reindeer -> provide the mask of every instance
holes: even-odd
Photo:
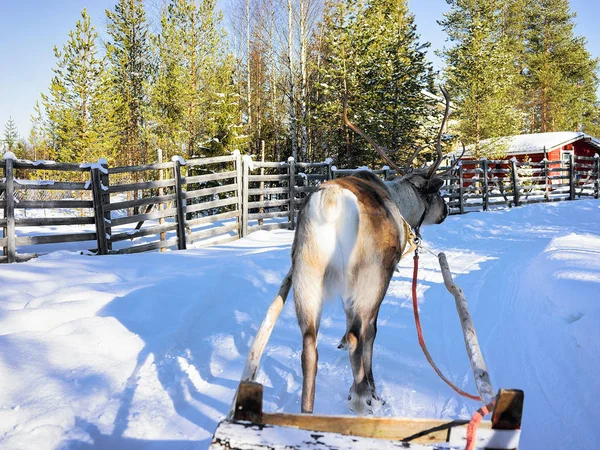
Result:
[[[360,171],[348,177],[325,182],[311,195],[300,213],[292,250],[292,281],[297,317],[303,340],[302,363],[303,381],[301,409],[303,413],[313,413],[318,354],[316,345],[324,299],[340,294],[346,315],[347,328],[340,347],[347,347],[354,379],[348,397],[350,409],[359,414],[372,414],[383,402],[377,397],[372,368],[373,346],[377,331],[377,316],[391,278],[406,246],[412,228],[418,232],[421,225],[438,224],[444,221],[448,214],[448,209],[439,192],[443,182],[435,173],[442,159],[441,135],[449,113],[449,95],[442,89],[446,102],[445,113],[436,142],[437,160],[431,167],[403,173],[387,155],[386,151],[348,120],[344,99],[344,121],[351,129],[367,140],[401,176],[385,183],[369,171]],[[421,148],[418,148],[408,165],[409,167]]]

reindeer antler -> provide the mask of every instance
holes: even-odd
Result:
[[[445,110],[444,115],[437,137],[436,145],[437,159],[430,168],[426,178],[431,178],[435,173],[441,162],[443,157],[442,153],[441,142],[442,134],[447,120],[449,115],[450,107],[450,97],[447,91],[444,86],[439,87],[445,99]]]
[[[404,175],[404,171],[397,166],[389,157],[386,153],[390,151],[389,150],[376,144],[374,140],[366,134],[349,120],[347,114],[347,93],[345,93],[343,100],[343,116],[345,124],[353,131],[358,134],[366,140],[382,157],[388,164],[396,170],[399,175]]]
[[[439,175],[441,177],[445,176],[446,175],[451,172],[454,167],[459,163],[464,154],[465,154],[466,150],[464,143],[464,142],[461,141],[462,149],[463,149],[460,155],[452,164],[449,168]]]

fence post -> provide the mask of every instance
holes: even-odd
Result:
[[[483,198],[483,210],[487,212],[489,204],[488,181],[488,163],[486,158],[481,161],[481,166],[483,173],[482,200]]]
[[[105,159],[101,159],[99,162],[106,172],[101,171],[100,176],[102,184],[106,188],[102,193],[102,206],[104,211],[105,207],[106,206],[110,205],[110,196],[109,189],[110,185],[108,168],[108,164]],[[110,252],[112,249],[112,243],[111,239],[112,235],[111,220],[111,211],[105,211],[103,217],[104,217],[107,239],[107,248]]]
[[[574,166],[574,155],[573,153],[569,153],[569,199],[574,201],[575,197],[575,189],[574,180],[575,176],[574,171],[575,173]]]
[[[460,214],[464,214],[464,190],[463,171],[463,167],[461,162],[458,163],[459,191],[459,210]]]
[[[91,164],[90,171],[92,192],[94,212],[94,218],[97,241],[98,248],[97,255],[104,255],[108,254],[108,242],[106,228],[106,224],[103,205],[104,192],[101,174],[101,164]]]
[[[333,179],[332,166],[333,160],[332,158],[328,158],[326,159],[327,167],[327,180],[331,180]]]
[[[172,160],[173,162],[173,172],[175,183],[176,204],[177,214],[176,216],[177,222],[178,250],[186,250],[186,237],[185,214],[185,200],[181,180],[181,165],[186,163],[180,156],[173,156]]]
[[[265,141],[261,139],[261,162],[265,163]],[[264,200],[264,194],[262,193],[264,190],[264,181],[260,181],[259,188],[260,186],[261,193],[259,197],[259,201],[262,203]],[[260,175],[264,177],[264,167],[261,166],[260,171]],[[259,226],[263,225],[263,219],[258,219],[258,224]],[[259,209],[259,213],[264,213],[264,207],[260,207]]]
[[[390,173],[389,165],[388,167],[387,165],[382,167],[383,173],[383,177],[384,181],[387,181],[389,177]]]
[[[162,149],[158,148],[157,151],[157,162],[162,165],[163,162],[163,154]],[[163,169],[158,169],[158,180],[163,182],[164,176]],[[166,239],[166,232],[162,231],[159,236],[161,242],[164,242]],[[161,198],[164,194],[164,188],[159,186],[158,190],[158,194]],[[164,210],[165,206],[164,202],[157,205],[158,211]],[[158,219],[159,226],[163,225],[165,220],[163,216]],[[159,251],[163,253],[166,249],[164,247],[161,247]]]
[[[14,188],[14,174],[13,161],[14,155],[8,153],[4,155],[5,167],[5,180],[6,178],[5,199],[6,203],[5,210],[6,226],[4,230],[7,241],[7,246],[5,249],[5,253],[7,256],[7,262],[9,263],[16,262],[16,239],[15,220],[14,213],[15,209]]]
[[[547,158],[545,157],[543,161],[544,163],[544,167],[545,187],[545,200],[549,202],[549,167]]]
[[[515,206],[519,206],[520,204],[519,186],[518,182],[519,182],[517,171],[516,162],[517,162],[514,156],[511,160],[511,175],[513,188],[514,204]]]
[[[288,160],[289,187],[289,212],[290,230],[295,230],[295,161],[293,157],[289,157]]]
[[[599,198],[600,184],[600,156],[597,152],[594,157],[595,157],[596,173],[596,181],[595,185],[594,198],[597,199]]]
[[[249,167],[252,162],[250,155],[245,155],[243,159],[243,178],[242,199],[242,237],[246,237],[248,234],[248,223],[249,201]]]
[[[243,216],[242,212],[243,208],[243,200],[242,193],[243,175],[242,160],[241,155],[239,150],[234,150],[233,154],[235,157],[235,164],[236,178],[237,188],[236,192],[238,200],[237,206],[238,214],[237,221],[238,227],[237,232],[240,239],[243,237],[243,228],[242,226]]]

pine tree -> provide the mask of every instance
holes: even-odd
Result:
[[[50,137],[49,141],[55,157],[60,161],[90,161],[104,156],[104,149],[97,133],[100,119],[97,108],[102,102],[97,101],[99,81],[104,70],[103,62],[97,55],[96,39],[97,33],[91,24],[89,16],[84,8],[74,30],[70,32],[68,41],[60,52],[55,45],[54,50],[58,65],[53,70],[54,74],[48,94],[42,94],[42,103],[45,109],[46,131]]]
[[[203,0],[199,3],[189,0],[171,0],[163,10],[161,21],[161,33],[154,39],[159,62],[157,78],[152,93],[152,113],[158,145],[169,154],[184,153],[188,157],[198,156],[202,154],[219,154],[240,141],[237,124],[239,120],[238,110],[233,111],[238,103],[233,77],[233,62],[226,56],[224,34],[220,26],[222,16],[215,11],[216,0]]]
[[[119,149],[118,162],[130,165],[147,162],[149,144],[146,128],[147,124],[148,94],[151,72],[151,57],[148,26],[143,0],[120,0],[113,11],[107,10],[107,31],[106,52],[110,67],[109,74],[106,83],[106,94],[110,96],[114,129],[119,137]]]
[[[16,125],[12,117],[9,117],[4,129],[2,141],[5,147],[5,151],[13,152],[14,151],[19,139],[19,137]]]
[[[446,32],[453,46],[443,51],[442,55],[446,61],[446,77],[454,103],[457,107],[458,130],[463,141],[474,145],[474,156],[479,157],[494,149],[481,148],[481,141],[488,138],[514,134],[520,130],[519,102],[521,97],[519,93],[519,50],[514,41],[514,31],[518,24],[515,20],[514,10],[506,7],[506,2],[495,0],[468,2],[457,0],[447,0],[451,7],[450,11],[440,23]]]
[[[570,11],[568,0],[537,0],[528,4],[526,10],[526,38],[525,85],[529,102],[529,129],[533,132],[562,131],[570,131],[584,130],[591,126],[596,102],[598,60],[591,57],[585,46],[585,39],[574,35],[574,13]]]
[[[379,157],[363,139],[355,136],[344,125],[342,119],[342,97],[348,92],[348,107],[350,119],[381,145],[398,152],[392,157],[400,163],[412,154],[414,145],[429,142],[433,128],[427,117],[436,114],[422,94],[422,89],[432,89],[432,69],[424,54],[427,46],[419,43],[413,16],[409,14],[406,0],[359,2],[350,0],[336,3],[329,2],[325,11],[322,56],[323,60],[316,87],[315,107],[317,126],[325,128],[322,136],[329,147],[330,153],[337,153],[337,164],[359,165],[380,163]]]

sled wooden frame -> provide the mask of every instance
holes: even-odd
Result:
[[[255,381],[263,352],[292,285],[290,270],[282,282],[278,294],[270,306],[251,346],[229,416],[218,425],[209,449],[218,450],[278,449],[285,450],[308,448],[315,450],[364,448],[391,449],[463,449],[465,445],[468,420],[453,420],[348,416],[336,416],[263,412],[263,386]],[[478,426],[476,448],[495,449],[516,449],[519,443],[524,394],[522,390],[502,389],[494,396],[485,363],[482,356],[463,292],[453,281],[445,255],[441,252],[438,256],[445,284],[454,297],[461,322],[478,392],[485,403],[497,398],[491,421],[482,421]]]

